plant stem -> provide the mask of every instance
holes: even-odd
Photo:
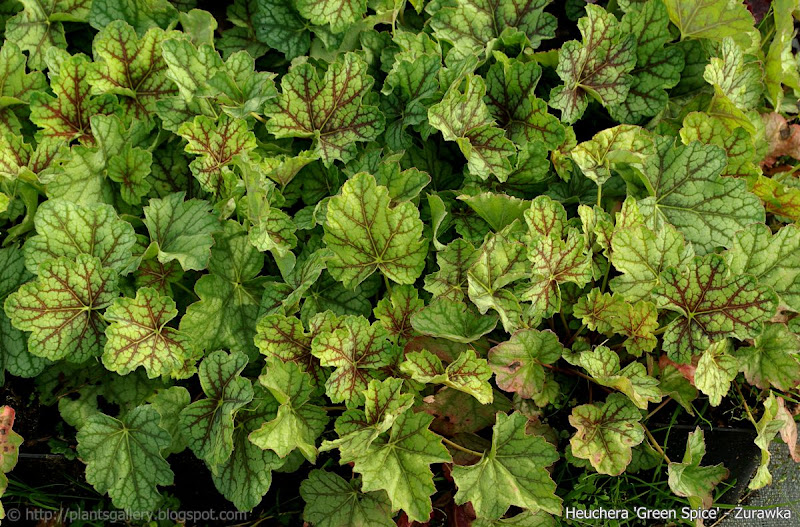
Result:
[[[200,300],[197,294],[179,282],[174,282],[173,285],[177,286],[177,287],[193,297],[197,300]]]
[[[747,403],[739,385],[735,380],[734,385],[741,399],[749,419],[754,426],[758,426],[749,406]]]
[[[604,273],[603,279],[601,287],[601,292],[603,292],[606,290],[611,264],[609,263],[606,268],[606,269]]]
[[[586,329],[586,325],[584,323],[572,336],[568,341],[566,347],[569,347],[582,332]]]
[[[656,408],[649,413],[647,415],[644,419],[644,420],[648,420],[649,419],[655,414],[666,406],[672,399],[672,398],[668,396],[665,400],[660,403]]]
[[[668,464],[672,463],[662,448],[658,443],[652,434],[646,426],[642,424],[643,429],[649,440],[654,449],[661,455]]]
[[[254,117],[254,118],[262,123],[266,124],[267,121],[261,116],[255,112],[250,112],[250,116]]]
[[[672,324],[667,324],[667,325],[656,329],[652,334],[653,335],[659,335],[665,332],[671,325]]]
[[[338,405],[340,406],[327,406],[319,407],[326,411],[340,411],[347,410],[347,407],[343,405]]]
[[[442,441],[449,446],[455,449],[468,454],[478,457],[482,457],[483,453],[472,450],[457,444],[442,436]]]
[[[559,315],[560,319],[569,339],[571,339],[572,338],[571,331],[568,325],[565,315],[560,310]]]

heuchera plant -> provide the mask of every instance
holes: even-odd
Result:
[[[157,510],[174,480],[169,457],[188,449],[206,465],[217,490],[240,510],[252,510],[284,472],[299,472],[304,521],[319,527],[376,526],[429,521],[435,499],[478,525],[551,526],[563,512],[565,491],[553,478],[564,470],[615,475],[659,467],[673,492],[693,506],[708,506],[727,468],[701,463],[706,449],[702,428],[688,436],[684,458],[668,458],[647,424],[667,403],[688,414],[726,404],[745,405],[763,455],[751,489],[770,483],[768,445],[779,432],[794,450],[796,431],[790,409],[800,378],[800,182],[796,177],[800,140],[796,117],[800,75],[792,45],[797,3],[778,0],[756,20],[742,0],[622,0],[600,3],[499,0],[237,0],[223,13],[192,9],[192,2],[159,0],[2,2],[0,57],[0,362],[7,383],[34,377],[43,404],[56,406],[69,427],[88,483],[122,509]],[[2,474],[14,465],[21,438],[10,430],[15,412],[8,407],[0,417]]]

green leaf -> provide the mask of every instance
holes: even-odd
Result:
[[[314,138],[314,149],[326,165],[332,164],[334,160],[348,161],[354,157],[356,141],[373,141],[384,128],[384,118],[377,107],[361,103],[363,96],[370,90],[373,81],[366,71],[366,63],[354,53],[347,53],[340,59],[330,64],[322,81],[311,64],[299,62],[281,79],[281,93],[277,101],[269,104],[266,113],[270,118],[266,128],[278,138],[291,137]]]
[[[644,438],[644,432],[640,424],[641,414],[627,397],[621,394],[610,394],[603,404],[587,404],[575,407],[569,417],[569,423],[578,430],[570,441],[573,454],[580,459],[587,459],[600,474],[618,475],[623,472],[632,459],[632,447],[641,443]]]
[[[731,130],[721,118],[700,112],[691,112],[683,119],[683,126],[680,131],[680,136],[685,144],[696,141],[717,146],[725,150],[727,158],[727,165],[721,174],[725,176],[744,177],[759,175],[759,171],[754,162],[756,158],[755,147],[750,133],[740,127]]]
[[[78,454],[86,463],[86,479],[99,493],[109,493],[115,507],[132,511],[153,511],[160,505],[161,498],[156,486],[173,485],[173,473],[160,451],[169,446],[171,439],[169,434],[159,426],[160,415],[153,406],[146,405],[135,408],[123,419],[119,420],[98,412],[90,416],[77,434]]]
[[[84,206],[60,199],[49,199],[38,207],[34,222],[36,227],[37,235],[28,239],[23,248],[26,259],[26,266],[30,272],[37,273],[41,263],[54,258],[63,257],[74,259],[81,253],[98,258],[102,266],[121,272],[129,271],[136,239],[134,229],[129,223],[119,218],[114,208],[108,205],[99,204]]]
[[[439,358],[430,352],[424,351],[407,353],[404,361],[400,366],[401,371],[409,375],[416,381],[427,384],[431,383],[442,384],[474,396],[482,404],[490,404],[493,398],[492,389],[488,382],[491,377],[492,372],[485,359],[478,358],[473,350],[465,351],[445,368]]]
[[[630,224],[618,222],[611,241],[611,262],[622,274],[610,280],[611,289],[630,301],[640,301],[651,298],[651,294],[654,288],[661,283],[660,275],[668,267],[680,268],[690,262],[694,255],[693,246],[685,243],[682,234],[669,224],[665,224],[655,231],[640,223],[644,221],[633,201],[629,200],[625,203],[632,203],[631,210],[635,210],[633,219]]]
[[[318,527],[391,527],[396,525],[392,519],[391,505],[384,492],[361,493],[358,480],[347,481],[335,473],[322,470],[312,470],[307,479],[301,483],[300,494],[306,503],[303,513],[303,519]]]
[[[380,378],[380,368],[394,363],[396,353],[388,337],[388,333],[379,322],[370,325],[364,317],[348,317],[344,323],[345,327],[317,335],[312,342],[312,354],[319,359],[322,365],[336,368],[326,382],[326,393],[333,402],[345,402],[349,405],[358,405],[363,399],[362,393],[371,379]]]
[[[528,201],[519,199],[503,194],[498,194],[489,192],[485,192],[480,194],[470,196],[466,195],[459,196],[458,199],[464,202],[482,218],[486,221],[495,232],[499,232],[516,220],[522,220],[523,214],[530,206]]]
[[[132,26],[140,35],[145,33],[148,29],[156,27],[165,28],[174,25],[178,18],[178,12],[168,0],[92,0],[91,8],[89,14],[89,22],[95,29],[101,29],[117,20],[123,20]]]
[[[387,119],[386,140],[388,145],[393,148],[409,148],[412,144],[412,137],[406,129],[413,126],[417,129],[427,126],[427,109],[435,100],[439,85],[437,75],[441,68],[441,50],[426,36],[421,36],[423,44],[422,49],[413,49],[417,41],[414,37],[405,38],[407,34],[397,32],[394,39],[404,50],[396,55],[391,69],[387,74],[382,90],[386,97],[381,100],[381,108]],[[412,49],[405,49],[407,45]]]
[[[168,67],[166,74],[177,86],[180,94],[186,103],[197,103],[197,110],[202,110],[201,101],[194,99],[205,94],[208,80],[214,76],[218,70],[223,69],[224,63],[212,46],[207,44],[193,45],[188,39],[174,38],[169,38],[162,41],[161,46],[163,58]]]
[[[590,289],[589,295],[579,298],[573,309],[573,315],[584,323],[589,330],[607,334],[614,332],[615,323],[624,308],[625,302],[619,296],[606,293],[601,293],[599,288]]]
[[[613,331],[628,337],[624,342],[627,352],[637,357],[654,350],[658,343],[654,333],[658,328],[658,317],[655,305],[651,302],[642,301],[632,304],[624,302],[617,317],[612,321]]]
[[[215,351],[207,356],[200,365],[198,374],[205,398],[194,402],[181,411],[180,417],[181,427],[189,446],[196,456],[206,462],[214,473],[218,473],[218,468],[229,459],[233,450],[234,417],[237,411],[252,400],[254,393],[250,380],[239,376],[247,364],[247,355],[234,352],[229,355],[223,351]]]
[[[417,290],[412,286],[405,285],[393,288],[390,292],[388,297],[385,297],[378,302],[373,312],[376,319],[381,322],[394,342],[403,343],[416,334],[413,325],[413,318],[424,306],[424,301],[419,299]]]
[[[135,298],[117,298],[106,312],[104,317],[111,323],[106,330],[107,340],[103,354],[103,364],[109,370],[125,375],[135,370],[140,366],[144,367],[149,378],[172,374],[181,370],[193,354],[188,336],[165,325],[178,314],[175,303],[171,298],[160,295],[156,290],[149,288],[138,289]]]
[[[552,236],[559,239],[563,237],[567,222],[567,215],[563,205],[547,196],[539,196],[532,200],[529,210],[524,213],[525,222],[531,235]]]
[[[545,388],[546,377],[543,365],[553,364],[560,358],[564,349],[560,343],[555,333],[546,330],[526,329],[513,334],[509,340],[501,343],[490,349],[489,354],[489,364],[496,376],[496,384],[503,390],[509,392],[515,392],[524,398],[533,398]]]
[[[233,441],[234,446],[232,455],[227,461],[219,466],[216,474],[212,472],[212,479],[216,488],[241,511],[250,510],[259,505],[270,487],[273,479],[272,471],[280,468],[287,462],[270,450],[263,450],[251,442],[248,438],[250,434],[261,426],[266,420],[275,417],[277,404],[274,398],[261,387],[256,386],[254,399],[237,418]]]
[[[619,355],[608,347],[600,345],[593,350],[586,350],[576,356],[568,358],[569,362],[581,366],[598,383],[618,390],[628,396],[637,407],[646,410],[650,402],[658,402],[662,399],[657,380],[647,375],[645,366],[641,363],[633,361],[621,369]]]
[[[490,309],[497,311],[500,316],[505,330],[509,332],[520,328],[522,315],[519,301],[514,294],[505,287],[529,274],[528,265],[524,262],[526,253],[524,245],[516,240],[510,240],[503,234],[499,233],[487,236],[474,264],[469,269],[467,273],[469,299],[477,306],[480,313],[484,314]]]
[[[153,395],[148,400],[151,406],[157,410],[160,416],[159,426],[170,434],[172,440],[170,445],[166,448],[161,450],[163,455],[177,454],[185,450],[187,446],[186,440],[181,432],[179,415],[181,411],[190,404],[191,398],[187,389],[181,386],[173,386],[165,389],[160,389]]]
[[[55,96],[42,92],[34,92],[30,98],[31,121],[41,129],[42,136],[66,142],[77,140],[84,144],[91,145],[94,141],[89,117],[113,113],[116,101],[115,96],[107,94],[94,97],[90,94],[89,75],[89,62],[84,55],[69,56],[64,53],[63,60],[57,65],[50,63],[50,85]]]
[[[569,229],[565,240],[550,236],[534,236],[528,248],[527,258],[532,264],[532,274],[530,282],[522,294],[522,299],[533,302],[533,312],[537,317],[547,318],[561,309],[562,290],[559,284],[573,283],[581,287],[587,284],[592,278],[591,267],[591,252],[587,250],[585,237],[577,230]]]
[[[459,0],[439,9],[431,19],[431,26],[437,39],[446,40],[452,44],[455,56],[461,57],[472,54],[479,54],[496,39],[538,48],[542,40],[554,38],[557,22],[554,16],[543,11],[551,0],[538,0],[530,2],[522,2],[518,0]]]
[[[779,431],[783,429],[787,422],[793,422],[795,418],[785,409],[783,398],[776,398],[774,393],[770,392],[769,396],[764,402],[764,412],[760,420],[755,424],[757,435],[754,441],[761,451],[761,460],[755,474],[749,484],[747,489],[756,490],[771,484],[773,479],[768,467],[771,456],[769,448],[770,444]]]
[[[249,435],[249,440],[259,448],[273,450],[280,458],[284,458],[297,448],[313,464],[317,456],[316,440],[324,430],[329,418],[324,409],[309,402],[314,389],[313,383],[309,374],[302,371],[298,365],[292,362],[284,362],[274,359],[267,363],[266,371],[259,377],[260,383],[268,389],[280,404],[275,418],[265,423]]]
[[[638,126],[620,125],[599,132],[591,140],[580,143],[571,151],[571,156],[585,176],[593,180],[598,186],[602,186],[612,175],[612,170],[619,165],[640,167],[647,157],[653,153],[652,141],[646,131]]]
[[[731,383],[739,372],[739,365],[736,359],[729,353],[732,347],[729,341],[722,340],[710,345],[708,349],[703,352],[698,361],[694,376],[694,384],[698,389],[709,397],[709,403],[713,406],[719,406],[724,396],[728,393]]]
[[[778,0],[772,4],[773,17],[775,26],[775,35],[770,44],[766,55],[765,66],[765,77],[766,93],[776,109],[780,108],[783,95],[783,84],[795,90],[800,89],[800,74],[792,62],[792,42],[794,31],[791,14],[795,7],[791,0]]]
[[[123,200],[131,205],[138,205],[143,197],[147,195],[151,188],[150,183],[145,181],[151,170],[152,156],[149,151],[139,148],[132,148],[126,144],[121,153],[108,161],[107,170],[109,179],[120,184],[120,193]]]
[[[0,310],[0,342],[4,342],[0,350],[0,382],[4,381],[5,371],[14,376],[30,378],[37,376],[45,367],[48,362],[44,359],[33,355],[29,352],[27,339],[23,332],[12,326],[11,322],[4,311]],[[4,301],[9,294],[17,290],[19,286],[30,280],[34,276],[25,269],[23,252],[14,246],[0,249],[0,268],[4,271],[0,280],[0,302]]]
[[[237,119],[247,119],[253,113],[261,113],[265,102],[270,99],[275,97],[277,93],[273,83],[274,74],[255,71],[255,60],[245,51],[240,51],[230,55],[224,65],[208,82],[210,88],[217,92],[215,96],[224,112]]]
[[[719,51],[720,56],[711,58],[709,64],[705,67],[704,78],[708,83],[716,87],[726,96],[729,101],[742,110],[749,110],[754,108],[761,102],[763,89],[761,80],[763,75],[761,64],[755,61],[745,62],[744,52],[729,36],[722,40]]]
[[[546,468],[560,458],[554,447],[541,436],[530,436],[526,434],[527,418],[518,412],[509,416],[503,413],[497,413],[497,421],[493,428],[491,449],[475,465],[467,466],[455,465],[451,471],[458,490],[455,497],[456,503],[461,504],[470,501],[479,517],[495,519],[503,516],[511,505],[527,509],[542,510],[559,515],[562,509],[561,500],[555,495],[556,486]]]
[[[614,120],[629,123],[637,123],[645,117],[655,116],[668,105],[668,95],[665,90],[672,88],[680,81],[684,63],[683,53],[678,46],[663,46],[672,39],[670,30],[668,12],[663,2],[656,0],[651,0],[626,12],[621,21],[620,26],[623,32],[636,35],[636,66],[631,72],[633,79],[627,96],[623,102],[608,109]]]
[[[256,329],[255,343],[263,355],[277,357],[284,361],[292,361],[302,366],[305,371],[311,374],[317,384],[325,380],[325,376],[317,358],[312,353],[312,341],[318,335],[325,333],[332,333],[337,330],[345,328],[345,319],[337,317],[329,310],[312,316],[308,324],[309,332],[305,332],[301,321],[296,318],[277,314],[267,315],[259,320]]]
[[[800,311],[800,231],[795,224],[786,225],[773,235],[768,226],[752,224],[735,234],[732,247],[726,254],[731,273],[735,275],[748,274],[755,276],[760,284],[770,287],[779,295],[782,304],[794,311]]]
[[[474,75],[467,75],[463,92],[458,81],[449,88],[442,101],[428,109],[428,120],[431,126],[442,132],[444,139],[448,141],[455,141],[467,160],[470,173],[486,180],[493,174],[501,181],[505,181],[511,171],[511,164],[509,159],[516,151],[513,143],[505,137],[504,131],[496,125],[483,98],[486,92],[486,87],[482,78]]]
[[[117,94],[129,115],[141,119],[155,111],[155,102],[162,98],[177,95],[177,89],[166,75],[167,66],[161,54],[161,43],[165,37],[165,32],[159,29],[150,29],[140,39],[133,27],[120,20],[115,20],[104,27],[94,39],[93,48],[95,60],[89,67],[87,80],[95,94]]]
[[[264,42],[269,46],[285,54],[287,59],[290,60],[307,52],[310,46],[310,35],[306,21],[301,18],[292,3],[285,2],[281,0],[257,0],[257,9],[253,16],[255,33],[259,41]]]
[[[564,84],[553,89],[550,94],[550,105],[562,111],[561,121],[572,124],[582,116],[588,105],[588,98],[592,97],[605,106],[615,106],[626,100],[633,78],[628,74],[634,69],[636,62],[636,40],[633,35],[627,34],[613,15],[607,12],[601,7],[591,4],[586,6],[586,17],[582,17],[577,23],[584,42],[570,41],[564,44],[559,51],[559,59],[557,72]]]
[[[66,49],[65,31],[62,22],[85,22],[89,12],[90,0],[26,0],[21,2],[24,9],[6,22],[5,26],[5,39],[15,44],[21,49],[28,52],[29,60],[29,66],[33,69],[42,70],[47,67],[45,58],[49,48],[54,47]]]
[[[328,272],[324,271],[321,275],[319,280],[311,286],[307,293],[301,309],[301,316],[304,320],[308,320],[314,315],[328,310],[338,315],[356,315],[369,316],[372,306],[370,298],[377,294],[380,286],[380,279],[376,276],[372,276],[354,289],[348,290],[339,282],[333,279]]]
[[[367,448],[382,434],[390,429],[399,416],[412,406],[414,399],[413,395],[400,393],[405,382],[400,379],[390,377],[383,381],[371,380],[363,392],[364,398],[364,410],[351,409],[344,412],[336,421],[335,428],[340,438],[330,441],[324,441],[320,450],[326,451],[338,448],[342,456],[357,456]]]
[[[361,19],[366,12],[367,4],[366,0],[297,0],[295,4],[300,14],[311,21],[314,25],[323,25],[330,24],[332,33],[340,33],[347,29],[354,22]]]
[[[222,30],[220,38],[216,41],[216,46],[222,52],[223,57],[227,57],[240,50],[246,51],[250,56],[256,59],[266,54],[270,47],[261,41],[256,34],[258,26],[257,17],[260,12],[257,0],[235,0],[226,10],[228,20],[232,26]]]
[[[688,364],[692,356],[707,349],[711,343],[725,337],[732,336],[741,340],[757,336],[761,332],[762,326],[773,314],[776,308],[776,295],[768,288],[759,285],[752,275],[730,275],[724,258],[714,253],[701,257],[697,257],[680,270],[670,267],[662,273],[662,284],[654,292],[658,307],[678,312],[679,316],[670,325],[664,334],[663,349],[673,361]]]
[[[800,383],[800,363],[798,355],[800,348],[800,337],[791,331],[785,324],[769,323],[764,326],[764,331],[754,339],[752,346],[739,348],[734,354],[738,360],[737,367],[743,371],[748,382],[762,389],[768,389],[772,387],[784,391],[790,391]]]
[[[509,59],[496,51],[495,56],[498,60],[490,68],[486,75],[487,91],[484,99],[499,125],[507,131],[510,139],[519,145],[523,145],[531,141],[542,141],[548,149],[555,148],[565,140],[564,128],[556,117],[547,112],[547,102],[534,96],[534,90],[541,74],[541,67],[535,62],[524,63],[518,60]]]
[[[105,323],[100,313],[118,296],[116,274],[112,269],[104,268],[97,258],[84,254],[79,254],[71,258],[62,257],[45,261],[40,267],[37,281],[25,284],[16,292],[9,295],[5,301],[5,311],[15,328],[31,332],[28,342],[28,349],[32,354],[52,360],[66,359],[71,362],[80,363],[91,357],[99,355],[105,343]]]
[[[749,33],[753,31],[754,21],[746,6],[739,0],[664,0],[665,4],[669,13],[670,18],[680,31],[682,39],[708,39],[721,41],[726,37],[733,37],[746,46],[750,41]]]
[[[293,158],[267,158],[257,164],[249,163],[240,166],[243,170],[247,194],[243,203],[250,225],[249,234],[250,244],[262,251],[271,251],[276,259],[286,258],[297,243],[296,232],[297,226],[287,214],[271,204],[276,192],[274,184],[264,176],[264,174],[284,186],[290,182],[302,167],[315,159],[302,154]],[[226,170],[227,185],[241,186],[240,180],[229,177],[231,173]]]
[[[194,288],[200,300],[189,305],[180,323],[181,332],[192,336],[193,344],[199,349],[210,351],[223,348],[245,353],[252,358],[256,356],[253,340],[260,302],[264,288],[264,279],[258,277],[264,263],[264,256],[250,245],[246,231],[237,223],[230,220],[224,223],[223,231],[214,234],[214,244],[208,266],[210,273],[201,277],[196,283]]]
[[[184,270],[203,270],[208,264],[213,240],[211,233],[219,229],[218,220],[211,214],[209,204],[202,200],[192,199],[184,201],[185,192],[178,192],[169,195],[162,199],[151,199],[149,205],[144,208],[145,224],[150,234],[151,240],[158,245],[158,260],[164,264],[174,260],[179,262]]]
[[[23,54],[20,48],[10,40],[5,40],[0,51],[0,106],[11,106],[19,104],[28,103],[33,92],[45,90],[48,84],[43,73],[36,71],[30,72],[26,71],[27,56]]]
[[[642,170],[649,193],[653,197],[639,202],[641,208],[652,212],[658,217],[650,222],[663,219],[678,228],[693,245],[699,254],[709,253],[717,246],[730,247],[733,243],[734,233],[752,223],[764,222],[764,211],[759,199],[747,191],[745,181],[719,177],[726,164],[725,152],[718,148],[693,142],[688,145],[674,145],[672,139],[655,137],[657,155],[650,157]]]
[[[354,462],[354,471],[362,475],[362,492],[385,490],[392,504],[392,509],[399,508],[406,512],[409,519],[415,521],[427,521],[432,511],[432,505],[429,496],[434,493],[433,475],[430,469],[432,463],[450,462],[450,457],[439,436],[432,433],[428,428],[433,418],[429,415],[408,410],[397,419],[388,435],[381,436],[372,443],[366,451],[352,458],[343,456],[341,463]]]
[[[728,470],[721,464],[710,466],[701,466],[700,464],[706,452],[703,430],[697,427],[694,432],[689,433],[687,441],[685,454],[681,463],[670,463],[668,467],[668,483],[671,490],[679,496],[688,498],[691,506],[708,508],[712,506],[713,500],[712,494],[714,487],[729,475]]]
[[[481,315],[472,308],[462,302],[451,300],[443,297],[435,300],[421,310],[413,314],[411,318],[411,324],[415,330],[423,334],[447,339],[456,342],[468,343],[477,340],[494,329],[497,323],[497,317],[493,315]]]
[[[238,180],[232,173],[230,167],[236,155],[248,153],[256,147],[255,136],[248,129],[246,121],[232,118],[226,114],[215,120],[205,116],[196,116],[193,122],[185,122],[176,132],[187,141],[186,152],[200,156],[190,163],[190,169],[204,190],[215,195],[227,195]]]
[[[468,279],[467,272],[477,259],[478,254],[474,247],[468,242],[460,238],[455,240],[437,252],[436,257],[439,271],[426,275],[424,289],[437,297],[445,298],[456,301],[462,301],[466,296]]]
[[[174,261],[167,264],[163,264],[156,259],[144,260],[134,274],[136,288],[150,287],[165,295],[171,295],[172,291],[172,284],[180,281],[183,274],[179,264]]]
[[[393,202],[398,202],[414,200],[419,194],[431,181],[430,175],[415,168],[401,170],[400,164],[395,162],[386,162],[379,165],[376,174],[376,180],[379,185],[387,186],[391,198]]]
[[[376,270],[380,270],[386,277],[400,284],[412,284],[422,272],[428,242],[421,238],[423,226],[417,208],[409,202],[400,203],[391,208],[387,187],[377,185],[374,177],[366,173],[361,173],[348,180],[342,188],[341,194],[331,198],[328,204],[324,241],[333,252],[333,257],[327,262],[330,274],[350,289],[360,284]]]

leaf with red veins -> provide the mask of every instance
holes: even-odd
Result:
[[[91,95],[88,79],[89,62],[85,56],[77,55],[65,59],[58,67],[57,73],[51,75],[51,87],[56,97],[40,92],[33,93],[30,99],[31,121],[42,129],[41,133],[42,137],[59,139],[67,142],[75,140],[88,145],[94,144],[90,123],[90,118],[95,115],[104,115],[113,113],[116,105],[116,98],[108,93],[96,97]]]
[[[636,40],[633,35],[623,32],[616,18],[600,6],[589,4],[586,7],[586,17],[582,17],[577,23],[584,41],[568,41],[560,48],[557,72],[565,84],[552,89],[550,96],[550,105],[562,111],[561,121],[571,124],[578,120],[587,108],[590,96],[606,106],[611,106],[622,103],[627,97],[633,78],[629,73],[633,70],[636,64]]]
[[[710,254],[703,257],[698,257],[680,270],[670,267],[661,274],[662,284],[655,290],[654,295],[659,308],[678,312],[679,316],[670,325],[664,335],[663,347],[670,359],[680,363],[689,363],[693,355],[703,352],[714,342],[726,337],[735,337],[741,340],[757,336],[762,331],[762,325],[774,315],[778,300],[772,289],[759,285],[755,276],[744,274],[730,276],[723,256]]]
[[[362,97],[369,92],[374,80],[367,74],[367,64],[354,53],[348,53],[329,66],[323,79],[319,79],[316,69],[309,63],[296,64],[281,80],[281,95],[267,107],[266,113],[270,118],[266,129],[278,138],[293,137],[314,138],[314,151],[318,153],[326,165],[332,164],[334,160],[348,161],[355,156],[355,142],[375,140],[384,129],[384,116],[376,106],[362,104]]]
[[[346,317],[337,317],[332,311],[326,311],[315,315],[310,319],[308,333],[304,330],[302,322],[298,318],[275,314],[268,315],[260,319],[256,328],[255,343],[263,355],[277,357],[285,362],[290,361],[299,364],[304,370],[310,374],[316,386],[323,384],[327,377],[327,372],[320,364],[319,359],[312,354],[312,341],[318,335],[344,329]]]
[[[136,119],[143,119],[155,111],[155,102],[162,98],[177,95],[178,90],[174,83],[166,76],[167,65],[163,58],[160,44],[168,34],[159,28],[150,29],[140,39],[133,27],[121,20],[116,20],[101,30],[95,38],[93,44],[95,62],[89,66],[88,81],[94,94],[117,94],[131,116]]]
[[[193,122],[184,123],[178,130],[178,134],[188,141],[186,152],[200,156],[190,163],[190,169],[204,190],[218,195],[233,185],[232,175],[227,167],[232,163],[235,156],[253,150],[256,146],[255,136],[248,128],[246,121],[232,118],[225,114],[216,119],[203,116],[196,117]]]
[[[321,334],[314,338],[312,344],[312,354],[319,359],[322,365],[336,368],[331,374],[326,384],[326,393],[334,403],[343,402],[357,405],[362,403],[364,399],[363,393],[370,380],[383,378],[381,368],[394,364],[397,352],[388,339],[388,334],[379,321],[371,325],[364,317],[353,317],[346,319],[344,328]]]
[[[545,319],[561,309],[561,291],[559,285],[569,282],[574,283],[580,287],[585,285],[592,279],[591,266],[591,251],[587,251],[585,237],[575,229],[569,231],[567,239],[563,240],[550,236],[534,237],[528,251],[528,259],[534,264],[530,286],[524,291],[522,299],[532,301],[536,315]]]
[[[45,261],[40,267],[38,281],[26,283],[17,291],[8,296],[5,303],[5,310],[15,328],[31,332],[28,341],[28,349],[32,354],[52,360],[66,359],[70,362],[80,363],[100,353],[105,343],[104,329],[106,324],[100,312],[107,307],[117,295],[116,271],[102,267],[99,258],[84,254],[79,254],[71,258],[62,257]]]
[[[178,312],[172,299],[161,295],[153,288],[143,288],[138,290],[135,298],[118,298],[108,309],[104,317],[112,323],[106,330],[107,341],[103,356],[103,363],[107,369],[126,375],[141,366],[145,369],[149,378],[153,378],[179,371],[192,354],[188,337],[166,324],[176,316]]]
[[[403,285],[394,288],[388,296],[379,301],[373,312],[376,319],[380,321],[389,334],[393,341],[403,343],[412,337],[418,334],[411,325],[411,316],[424,307],[424,301],[419,299],[417,289],[408,285]]]
[[[508,392],[516,392],[521,398],[532,398],[544,388],[545,382],[545,372],[543,365],[552,364],[561,358],[564,349],[555,333],[548,330],[525,329],[516,333],[507,341],[499,344],[489,350],[489,365],[495,374],[498,387]]]

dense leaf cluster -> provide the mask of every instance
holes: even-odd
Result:
[[[57,404],[86,468],[86,481],[122,509],[157,509],[175,477],[168,458],[187,449],[206,464],[217,490],[242,511],[258,506],[274,479],[299,470],[305,521],[321,527],[394,525],[395,516],[426,523],[442,498],[477,525],[554,526],[565,496],[551,467],[613,475],[656,467],[664,453],[647,427],[649,418],[672,399],[691,416],[702,405],[719,406],[730,393],[746,407],[764,455],[751,489],[770,483],[768,444],[779,432],[792,446],[797,433],[788,403],[800,382],[800,185],[796,176],[800,131],[785,121],[797,112],[800,72],[792,46],[796,1],[778,0],[758,23],[741,0],[628,0],[605,3],[491,0],[237,0],[223,13],[194,9],[191,0],[12,0],[0,3],[0,289],[0,373],[36,379],[42,403]],[[667,460],[669,488],[694,506],[708,506],[726,468],[702,465],[705,437],[700,429],[689,436],[682,462]],[[13,465],[20,436],[11,436],[13,454],[0,457],[3,473]]]

